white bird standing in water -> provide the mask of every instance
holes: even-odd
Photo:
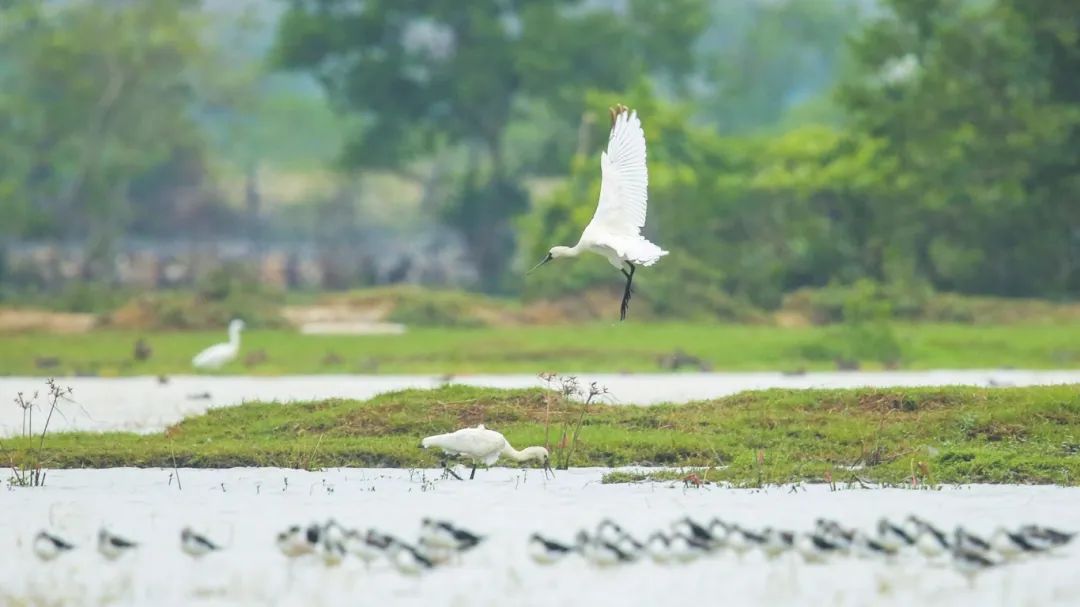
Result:
[[[240,332],[244,329],[245,325],[241,319],[235,319],[230,322],[228,329],[229,341],[211,346],[202,351],[192,359],[192,364],[195,368],[203,370],[212,370],[217,369],[236,358],[239,352],[240,344]]]
[[[585,251],[591,251],[604,257],[626,277],[627,281],[620,309],[620,320],[624,320],[628,309],[634,273],[637,265],[650,266],[669,253],[643,237],[640,232],[646,222],[648,173],[646,163],[646,145],[644,132],[636,112],[623,105],[618,105],[610,109],[612,124],[607,150],[601,154],[602,179],[598,205],[593,218],[584,230],[577,244],[572,247],[554,246],[543,260],[529,272],[556,258],[577,256]]]
[[[502,455],[520,462],[540,459],[546,474],[551,471],[549,453],[546,448],[538,446],[528,447],[520,451],[516,450],[501,433],[486,428],[481,424],[474,428],[466,428],[450,433],[435,435],[424,438],[420,444],[424,448],[436,447],[449,455],[464,456],[472,460],[473,466],[469,478],[473,479],[479,462],[491,467]],[[446,470],[460,480],[459,476],[447,467]]]

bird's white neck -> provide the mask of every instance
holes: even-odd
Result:
[[[537,451],[543,447],[528,447],[520,451],[517,450],[507,441],[502,451],[502,455],[510,458],[518,462],[521,462],[533,459],[543,459],[543,453]]]
[[[229,344],[235,346],[239,346],[240,342],[240,335],[241,331],[238,327],[234,327],[229,329]]]
[[[517,451],[508,441],[504,447],[502,453],[505,456],[519,462],[523,461],[529,457],[524,451]]]

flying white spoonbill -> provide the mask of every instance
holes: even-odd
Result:
[[[493,465],[502,455],[519,462],[534,460],[541,460],[546,475],[551,472],[549,453],[545,447],[532,446],[519,451],[512,446],[501,433],[485,428],[482,424],[472,428],[466,428],[450,433],[435,435],[424,438],[420,444],[424,448],[437,447],[447,454],[465,456],[474,462],[469,478],[474,479],[477,466],[481,462],[488,466]],[[446,470],[461,480],[448,466]]]
[[[245,325],[241,319],[235,319],[230,322],[228,329],[229,341],[211,346],[202,351],[192,359],[192,365],[198,369],[217,369],[236,358],[240,347],[240,332],[244,329]]]
[[[637,265],[650,266],[669,253],[643,237],[640,232],[646,222],[648,176],[646,162],[646,143],[643,129],[636,112],[623,105],[618,105],[610,109],[612,124],[607,150],[601,153],[602,181],[597,209],[591,221],[584,230],[577,244],[572,247],[554,245],[543,260],[528,272],[531,272],[555,258],[576,256],[587,250],[604,257],[627,278],[626,285],[620,308],[620,321],[625,319],[631,295],[631,285]]]

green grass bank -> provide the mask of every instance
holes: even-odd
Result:
[[[705,480],[748,486],[777,483],[863,480],[890,483],[1050,483],[1070,485],[1080,484],[1080,386],[984,389],[969,387],[842,390],[767,390],[689,404],[645,407],[590,404],[570,466],[671,466],[700,468]],[[139,467],[202,467],[275,466],[303,468],[342,466],[414,467],[437,465],[437,455],[419,448],[420,437],[481,423],[503,432],[516,447],[548,443],[558,464],[567,455],[562,443],[564,423],[576,421],[583,407],[542,390],[498,390],[451,385],[437,390],[411,390],[383,395],[367,401],[330,400],[288,405],[255,403],[217,410],[182,421],[159,435],[72,433],[47,436],[41,458],[46,468],[134,466]],[[7,439],[0,441],[4,458],[17,465],[34,456],[37,440]],[[634,475],[614,475],[609,480],[636,480]]]
[[[640,324],[629,322],[577,325],[486,328],[410,328],[404,335],[303,335],[287,330],[255,330],[244,332],[241,355],[219,372],[226,374],[278,375],[283,374],[404,373],[433,374],[575,372],[653,372],[671,369],[665,362],[680,350],[714,371],[797,370],[835,370],[838,357],[852,358],[863,368],[883,368],[871,347],[863,348],[850,344],[851,335],[831,326],[784,327],[695,323]],[[16,333],[0,335],[0,375],[68,376],[77,374],[115,376],[191,373],[190,358],[203,348],[225,340],[225,332],[141,332],[102,329],[83,334]],[[893,328],[900,353],[894,365],[905,369],[961,368],[1080,368],[1080,323],[1023,325],[895,324]],[[134,343],[142,337],[150,348],[148,359],[135,360]],[[699,368],[691,363],[683,369]]]

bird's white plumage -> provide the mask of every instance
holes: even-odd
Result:
[[[496,462],[508,444],[505,438],[501,433],[487,429],[482,424],[475,427],[465,428],[454,432],[426,437],[421,443],[424,448],[436,447],[448,454],[465,456],[489,466]]]
[[[603,256],[617,269],[623,270],[625,261],[635,265],[651,266],[668,252],[641,236],[641,231],[646,221],[648,201],[648,174],[646,162],[646,144],[643,128],[637,113],[623,106],[613,109],[613,123],[607,150],[601,153],[601,167],[602,177],[599,201],[593,218],[583,231],[578,243],[572,247],[555,246],[551,248],[549,256],[540,265],[553,258],[575,257],[586,250]]]
[[[636,111],[619,113],[611,130],[607,151],[601,153],[602,180],[598,207],[590,224],[614,233],[638,235],[646,220],[648,176],[646,160],[646,145],[644,132]]]
[[[644,132],[636,111],[623,111],[616,116],[612,127],[607,150],[601,153],[601,166],[602,180],[598,206],[593,218],[583,232],[579,245],[605,256],[614,267],[622,269],[624,261],[639,265],[650,266],[668,253],[640,235],[646,221],[648,197],[648,175],[646,159],[646,145]]]
[[[243,320],[235,319],[230,322],[228,331],[229,335],[229,341],[211,346],[197,354],[192,360],[192,365],[199,369],[217,369],[235,358],[238,354],[240,346],[240,333],[244,326]]]

